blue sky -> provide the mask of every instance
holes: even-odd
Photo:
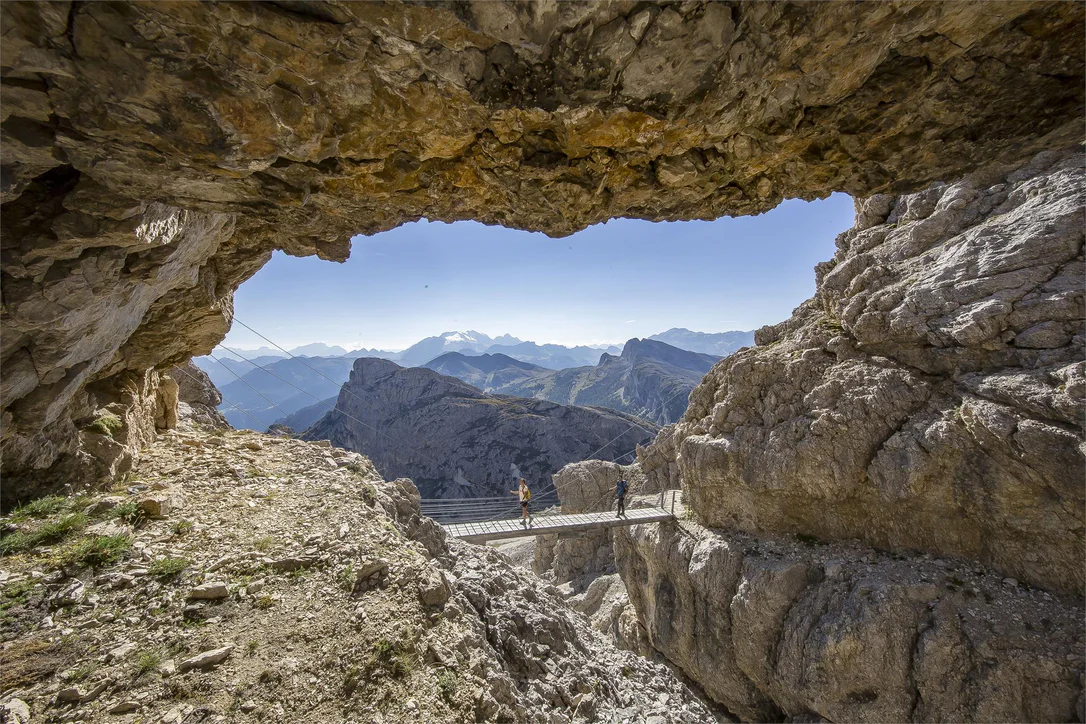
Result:
[[[354,237],[350,259],[344,265],[279,253],[235,294],[235,316],[286,348],[317,341],[355,348],[399,349],[444,331],[473,329],[494,336],[505,333],[541,343],[582,344],[619,343],[677,327],[709,332],[754,328],[783,320],[814,291],[814,265],[833,256],[835,236],[852,225],[854,213],[850,196],[838,194],[814,203],[792,200],[761,216],[702,221],[657,223],[616,219],[562,239],[471,222],[443,223],[416,222],[370,237]],[[236,324],[224,344],[251,350],[265,343]]]

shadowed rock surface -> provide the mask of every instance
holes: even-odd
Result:
[[[607,458],[618,456],[651,439],[657,429],[654,424],[608,409],[558,405],[550,402],[487,394],[461,381],[424,368],[403,368],[386,360],[363,358],[356,361],[349,380],[342,389],[335,408],[305,433],[305,440],[327,439],[337,446],[365,453],[390,475],[412,477],[425,498],[452,498],[509,496],[511,514],[516,513],[517,499],[509,493],[516,478],[524,477],[538,494],[549,485],[551,474],[568,463],[592,456]]]
[[[766,211],[784,198],[908,191],[996,162],[1012,162],[1081,139],[1084,7],[1079,3],[670,3],[388,5],[368,3],[5,3],[2,7],[3,175],[2,451],[5,501],[105,473],[82,422],[122,398],[132,410],[157,394],[157,372],[213,348],[230,326],[233,290],[269,260],[272,250],[343,260],[352,234],[373,233],[416,219],[470,219],[561,235],[609,218],[704,219]],[[126,456],[147,441],[133,433]]]

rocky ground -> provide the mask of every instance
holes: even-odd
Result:
[[[4,518],[2,536],[0,690],[9,721],[28,713],[34,722],[372,721],[699,722],[716,720],[716,715],[667,669],[616,647],[582,616],[566,607],[558,590],[510,564],[495,550],[446,540],[440,528],[418,516],[418,493],[406,479],[386,483],[363,456],[310,443],[244,432],[172,431],[146,450],[138,466],[110,493],[43,499]]]

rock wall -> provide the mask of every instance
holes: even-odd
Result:
[[[819,721],[876,722],[899,721],[1084,721],[1082,604],[1021,586],[969,561],[881,554],[854,544],[825,545],[759,537],[673,522],[615,529],[614,542],[623,581],[652,646],[692,678],[715,700],[746,721]]]
[[[782,325],[758,330],[758,346],[721,361],[691,395],[687,416],[661,442],[662,450],[642,451],[643,461],[673,452],[691,506],[701,523],[759,533],[800,533],[830,540],[854,538],[890,550],[922,550],[978,560],[1013,577],[1052,589],[1081,591],[1083,583],[1086,375],[1084,358],[1083,157],[1077,150],[1069,155],[1043,153],[1018,171],[980,175],[901,197],[874,197],[857,205],[857,225],[837,238],[837,256],[817,268],[817,294]]]
[[[170,369],[170,376],[178,385],[177,419],[181,421],[193,425],[219,429],[231,427],[217,407],[222,401],[222,396],[206,373],[191,361],[187,361]]]
[[[373,233],[415,219],[471,219],[562,235],[614,216],[685,220],[765,211],[787,197],[816,198],[838,189],[858,196],[913,189],[997,161],[1013,161],[1078,140],[1084,98],[1081,3],[905,3],[872,7],[858,3],[465,3],[451,6],[356,3],[13,3],[0,5],[2,200],[2,451],[6,501],[92,473],[74,420],[93,411],[92,386],[125,387],[126,380],[209,351],[230,326],[232,291],[266,262],[272,250],[343,260],[352,234]]]

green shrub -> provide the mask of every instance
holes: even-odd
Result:
[[[139,522],[144,516],[143,512],[136,501],[126,501],[116,506],[113,510],[113,517],[115,518],[134,525]]]
[[[447,700],[451,700],[456,694],[458,686],[458,680],[456,674],[448,670],[444,670],[438,677],[437,682],[437,686],[441,696]]]
[[[161,579],[169,579],[177,576],[190,564],[189,560],[182,558],[165,557],[154,560],[148,569],[151,575]]]
[[[171,532],[176,536],[181,536],[193,530],[194,524],[191,520],[184,519],[172,523],[170,527]]]

